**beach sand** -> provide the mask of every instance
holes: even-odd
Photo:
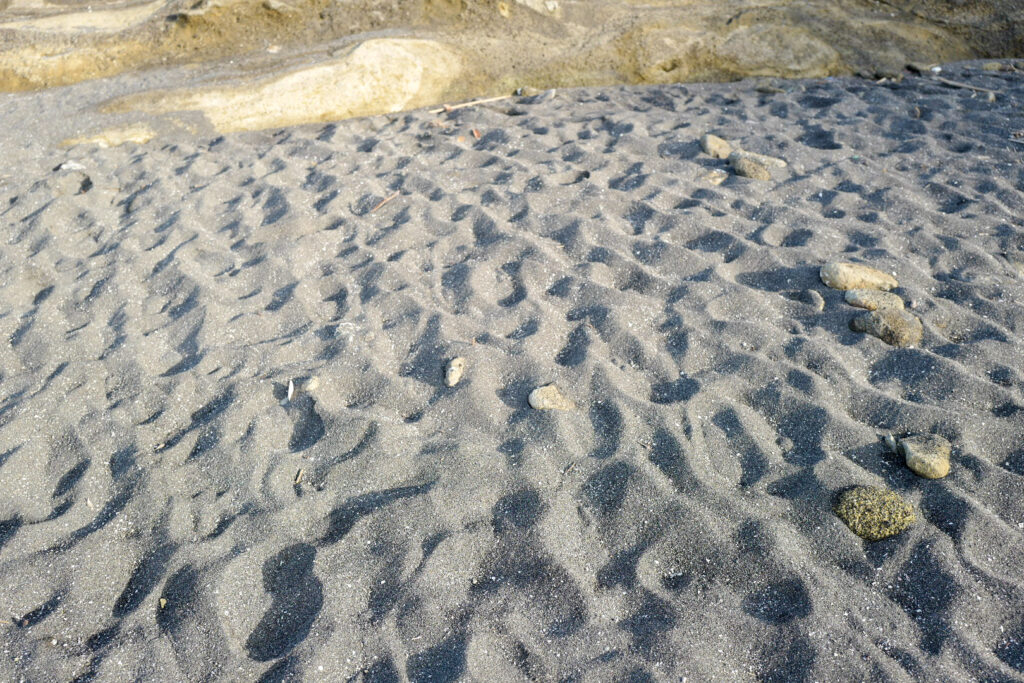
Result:
[[[0,329],[6,347],[0,358],[0,679],[41,681],[579,681],[1022,680],[1024,674],[1024,79],[1019,62],[953,64],[936,73],[879,82],[845,79],[558,90],[439,113],[428,110],[260,132],[197,135],[173,130],[143,145],[55,147],[74,122],[44,122],[47,112],[75,110],[100,84],[4,96],[0,178]],[[849,328],[858,310],[818,278],[822,264],[835,260],[866,264],[896,277],[896,293],[924,326],[920,343],[900,348]],[[863,542],[832,511],[839,493],[859,485],[887,486],[913,507],[916,523],[889,540]],[[940,434],[953,445],[951,474],[935,481],[917,477],[881,440],[886,435]],[[705,132],[786,162],[763,181],[742,177],[700,148]],[[527,396],[553,382],[574,408],[535,411]],[[461,382],[446,387],[445,366],[458,356],[466,363]]]

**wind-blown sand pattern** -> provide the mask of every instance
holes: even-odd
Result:
[[[145,144],[51,152],[28,137],[0,170],[0,327],[8,346],[0,358],[0,574],[4,680],[411,680],[1021,680],[1024,669],[1024,149],[1013,137],[1024,101],[1024,81],[1017,70],[985,71],[971,64],[947,67],[944,77],[1000,92],[997,96],[914,77],[882,84],[852,79],[621,88],[561,91],[436,114],[427,111],[199,140],[182,133]],[[897,293],[925,330],[918,346],[899,349],[848,327],[857,309],[818,279],[822,263],[836,259],[870,265],[898,278]],[[832,513],[838,494],[859,485],[889,487],[914,507],[917,523],[891,539],[864,543]],[[879,438],[939,433],[953,444],[952,471],[945,479],[920,479]],[[704,132],[788,163],[764,182],[740,177],[699,148]],[[576,405],[573,411],[531,409],[526,396],[552,382]],[[7,99],[13,130],[29,130],[36,95]],[[464,357],[462,381],[446,387],[446,366]],[[719,186],[706,179],[718,168],[730,173]]]

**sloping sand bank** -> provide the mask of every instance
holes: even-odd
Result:
[[[0,178],[0,331],[0,590],[3,680],[523,681],[530,680],[1020,680],[1024,673],[1024,153],[1024,78],[1012,63],[988,70],[974,63],[948,66],[940,75],[960,87],[917,76],[880,84],[852,79],[567,90],[434,114],[424,111],[257,133],[199,136],[171,131],[157,143],[56,150],[61,131],[38,125],[46,111],[71,110],[92,96],[87,86],[5,97]],[[870,265],[897,278],[895,293],[924,325],[921,342],[901,349],[849,328],[856,309],[819,279],[820,265],[834,259]],[[898,536],[870,544],[858,538],[831,512],[839,494],[853,485],[887,486],[911,505],[916,521]],[[914,475],[879,439],[887,434],[940,434],[953,445],[951,474],[931,481]],[[785,160],[785,168],[760,158],[770,180],[746,179],[700,148],[709,131],[745,150]],[[527,396],[553,382],[575,409],[535,411]],[[465,358],[462,381],[445,386],[446,363]]]
[[[898,73],[909,62],[926,64],[966,59],[1024,57],[1024,7],[1016,0],[903,1],[831,0],[661,0],[654,2],[607,0],[259,0],[71,1],[13,0],[0,3],[0,91],[45,88],[167,65],[201,66],[204,72],[230,76],[239,69],[255,78],[294,69],[296,63],[311,65],[363,41],[383,38],[427,40],[463,56],[466,68],[450,82],[442,101],[506,93],[520,86],[541,88],[632,83],[664,83],[735,79],[751,76],[817,77],[860,73],[868,76]]]

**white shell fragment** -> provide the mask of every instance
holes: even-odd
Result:
[[[453,387],[457,385],[462,378],[465,368],[465,360],[462,356],[451,359],[446,369],[445,376],[445,384],[449,387]]]
[[[302,393],[310,393],[316,390],[319,386],[319,378],[316,376],[293,378],[289,379],[285,398],[280,405],[286,405],[298,398]]]

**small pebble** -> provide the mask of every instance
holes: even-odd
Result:
[[[700,140],[702,150],[713,157],[720,159],[727,159],[732,152],[732,146],[724,139],[712,134],[704,134]]]
[[[915,522],[915,515],[912,507],[894,492],[885,488],[873,486],[857,486],[842,493],[833,512],[858,536],[869,541],[878,541],[897,535]]]
[[[554,384],[549,384],[535,389],[528,395],[528,402],[531,407],[538,410],[575,410],[575,405],[570,399],[566,398]]]
[[[903,455],[907,466],[919,476],[930,479],[938,479],[947,476],[950,471],[950,464],[951,444],[944,438],[938,435],[917,435],[900,439],[897,446],[899,453]]]
[[[856,332],[868,333],[893,346],[902,347],[914,346],[921,341],[923,334],[923,325],[918,317],[904,310],[888,309],[880,309],[854,317],[850,323],[850,329]]]
[[[834,261],[825,264],[820,270],[820,278],[824,284],[832,288],[842,290],[860,289],[889,290],[898,287],[898,281],[892,275],[866,265]]]
[[[757,162],[767,167],[785,168],[788,165],[786,161],[780,158],[748,151],[740,149],[736,149],[730,156],[730,161],[732,157],[745,157]]]
[[[846,291],[845,296],[846,302],[853,306],[870,310],[889,309],[900,310],[904,310],[904,302],[899,296],[893,293],[870,289],[852,289]]]
[[[730,163],[735,173],[741,176],[757,180],[766,181],[771,180],[771,175],[767,167],[750,157],[738,155],[734,153],[730,158]]]
[[[825,301],[821,294],[814,290],[808,289],[800,292],[797,296],[797,300],[810,306],[817,312],[823,311],[825,306]]]
[[[463,375],[465,367],[465,359],[462,357],[456,357],[449,362],[445,374],[445,382],[448,387],[453,387],[459,383]]]

